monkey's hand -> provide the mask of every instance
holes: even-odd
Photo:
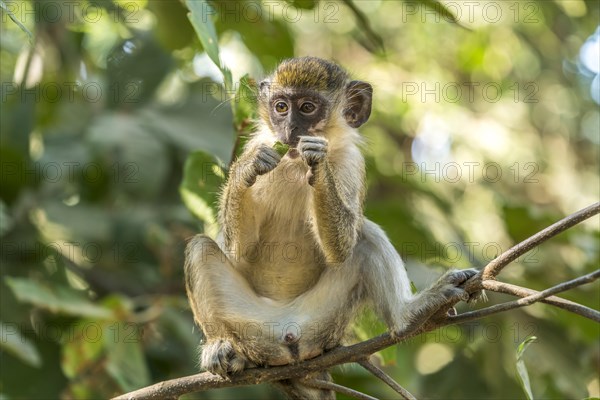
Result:
[[[243,174],[246,183],[250,186],[254,184],[258,176],[266,174],[276,168],[281,159],[281,155],[274,149],[265,145],[260,145],[254,152],[248,160],[244,164],[244,169]]]
[[[306,136],[300,136],[297,149],[304,161],[312,168],[316,167],[320,163],[325,160],[328,150],[328,140],[322,137]]]

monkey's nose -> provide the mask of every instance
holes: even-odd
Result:
[[[294,147],[298,144],[299,138],[299,131],[298,127],[292,127],[289,131],[289,132],[286,138],[285,144],[290,145],[288,146]]]

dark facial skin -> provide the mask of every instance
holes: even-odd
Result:
[[[293,148],[297,145],[300,136],[317,135],[323,128],[328,116],[328,111],[329,105],[326,99],[317,92],[306,90],[296,90],[292,92],[283,91],[274,93],[269,103],[270,109],[269,113],[272,126],[277,134],[277,139]]]

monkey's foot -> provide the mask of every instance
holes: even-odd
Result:
[[[455,270],[447,272],[440,280],[439,283],[441,286],[441,292],[447,300],[461,301],[468,301],[470,298],[470,294],[464,290],[462,286],[465,282],[478,273],[478,269],[466,269],[464,270]]]
[[[446,314],[451,307],[456,303],[460,301],[468,301],[471,295],[462,287],[466,281],[478,273],[477,269],[468,269],[464,270],[452,270],[447,272],[432,286],[428,289],[422,292],[409,304],[404,312],[398,319],[400,322],[396,326],[402,327],[424,322],[439,312]],[[402,329],[391,329],[392,335],[396,335]]]
[[[200,362],[202,368],[210,372],[224,377],[231,373],[236,373],[242,371],[246,365],[246,359],[235,351],[230,341],[228,340],[218,339],[218,340],[207,342],[202,348]]]

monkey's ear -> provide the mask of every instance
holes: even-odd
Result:
[[[364,124],[369,118],[371,111],[373,89],[369,83],[361,81],[351,81],[346,88],[346,106],[343,112],[343,116],[350,127],[357,128]]]
[[[264,98],[268,98],[269,96],[270,88],[271,86],[269,81],[265,80],[264,80],[260,82],[259,87],[259,96]]]

